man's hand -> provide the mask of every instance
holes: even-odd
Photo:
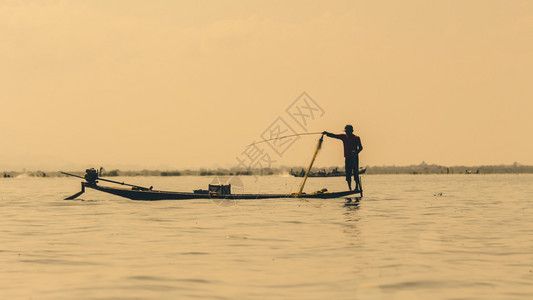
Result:
[[[323,131],[322,134],[323,135],[327,135],[329,133],[327,131]]]

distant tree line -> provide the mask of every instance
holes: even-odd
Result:
[[[370,175],[377,174],[520,174],[533,173],[533,166],[525,165],[514,163],[511,165],[491,165],[469,166],[444,166],[422,162],[421,164],[405,166],[367,166],[366,174]],[[101,169],[100,176],[105,177],[128,176],[207,176],[258,175],[274,175],[287,174],[293,172],[299,172],[308,168],[301,166],[281,166],[276,168],[260,169],[247,169],[231,168],[227,169],[223,168],[209,169],[204,168],[195,170],[188,169],[184,170],[153,170],[125,171],[117,169],[109,170]],[[57,172],[46,172],[41,171],[27,172],[3,171],[1,178],[28,177],[60,177],[67,176]],[[330,171],[336,168],[340,171],[344,171],[343,167],[334,166],[329,167],[317,167],[312,169],[313,173],[322,170]],[[70,172],[83,177],[84,172]]]
[[[366,174],[502,174],[513,173],[517,174],[524,173],[533,173],[533,166],[521,165],[518,162],[511,165],[490,165],[468,166],[460,165],[462,166],[445,166],[433,164],[427,164],[423,162],[419,165],[399,166],[376,166],[368,167]]]

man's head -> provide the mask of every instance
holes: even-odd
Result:
[[[354,129],[353,131],[353,126],[351,125],[346,125],[344,129],[345,132],[348,133],[353,133]]]

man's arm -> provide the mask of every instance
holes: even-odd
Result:
[[[363,149],[363,148],[360,137],[357,137],[357,142],[356,146],[357,150],[357,153],[360,153]]]
[[[325,131],[321,134],[323,134],[331,138],[342,139],[342,135],[338,135]]]

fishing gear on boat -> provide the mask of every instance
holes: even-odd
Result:
[[[322,146],[324,134],[323,133],[318,142],[314,153],[311,161],[303,179],[299,187],[298,193],[297,193],[296,197],[300,197],[301,196],[310,171],[316,158],[316,157]]]
[[[292,137],[306,135],[310,135],[323,134],[323,132],[314,132],[310,133],[303,133],[290,135],[273,138],[252,143],[246,146],[250,146],[265,142],[287,138]]]
[[[248,145],[246,146],[250,146],[265,142],[287,138],[292,137],[304,135],[314,135],[321,134],[321,136],[319,140],[309,166],[300,185],[299,186],[298,192],[293,195],[296,197],[301,197],[303,193],[303,189],[307,180],[309,174],[313,164],[319,151],[321,148],[323,141],[324,134],[325,134],[323,130],[322,132],[318,132],[304,133],[289,135],[265,140],[257,142]]]
[[[65,172],[60,172],[66,175],[84,179],[85,181],[81,183],[81,191],[69,197],[64,200],[71,200],[76,198],[85,192],[85,188],[88,188],[134,200],[178,200],[201,199],[261,199],[284,198],[303,198],[326,199],[333,199],[358,194],[362,197],[363,193],[361,188],[352,190],[337,192],[329,192],[326,188],[312,193],[304,193],[303,190],[306,182],[318,153],[322,147],[324,132],[311,132],[284,136],[266,140],[251,144],[252,145],[273,140],[286,138],[303,135],[310,135],[321,134],[307,171],[300,185],[297,193],[266,194],[264,193],[231,193],[231,185],[209,185],[209,190],[195,190],[192,192],[180,192],[153,190],[152,187],[148,188],[107,179],[101,178],[95,169],[87,169],[85,175],[81,176]],[[131,189],[102,186],[96,183],[100,180],[132,187]]]

